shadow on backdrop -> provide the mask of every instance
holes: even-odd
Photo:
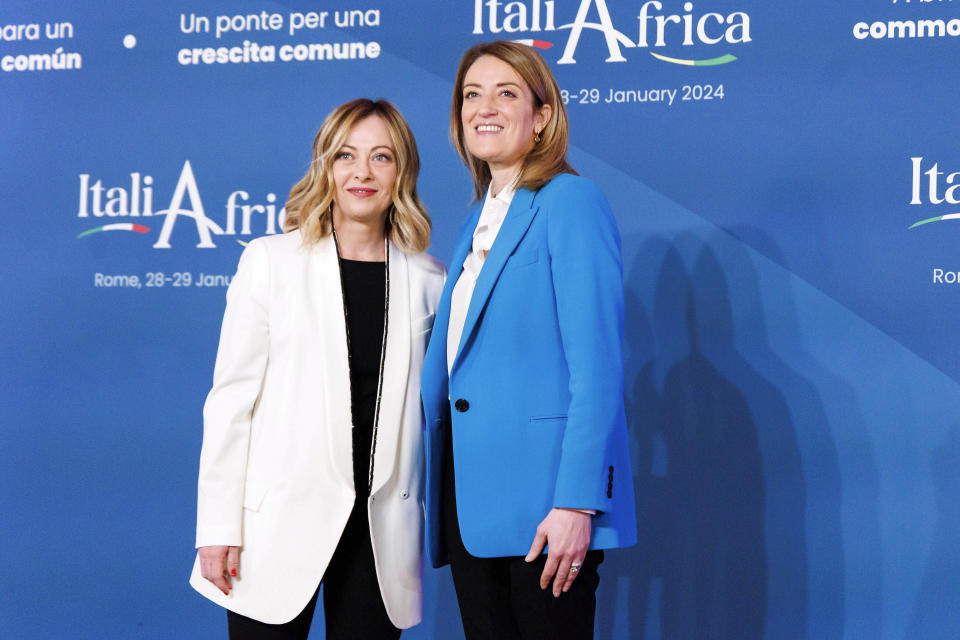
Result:
[[[809,599],[808,544],[824,546],[834,571],[830,593],[819,599],[820,638],[840,638],[843,630],[843,569],[837,460],[816,386],[784,362],[770,346],[764,322],[764,302],[751,260],[745,250],[730,251],[731,239],[723,233],[704,239],[690,232],[671,239],[656,237],[631,245],[640,247],[626,273],[626,392],[635,469],[640,540],[636,547],[611,554],[598,602],[600,640],[624,637],[657,639],[718,638],[808,638]],[[811,428],[821,445],[816,523],[812,528],[807,521],[808,497],[796,431]],[[625,621],[611,620],[625,589],[628,615]],[[791,301],[776,300],[779,314],[795,312]],[[732,306],[727,273],[736,281],[736,312]],[[644,304],[644,289],[653,286],[653,300]]]
[[[732,243],[724,255],[724,265],[736,265],[727,271],[737,302],[737,342],[744,353],[749,353],[751,365],[784,394],[795,425],[794,435],[803,464],[803,480],[806,487],[805,516],[807,576],[807,611],[806,636],[802,636],[774,619],[778,607],[771,606],[767,637],[827,639],[881,637],[881,620],[875,609],[882,600],[882,571],[878,505],[879,477],[869,432],[852,386],[837,373],[836,363],[818,361],[807,345],[816,343],[821,353],[835,340],[844,340],[847,330],[824,323],[801,331],[796,284],[787,270],[764,269],[762,290],[768,293],[765,307],[758,276],[760,270],[741,243]],[[784,264],[784,257],[771,237],[761,229],[740,227],[729,231],[778,264]],[[789,485],[781,486],[779,499],[768,475],[768,497],[771,507],[779,506],[795,492]],[[768,443],[779,450],[779,458],[793,458],[787,439]],[[777,589],[770,598],[787,603],[793,596],[793,589]],[[772,584],[788,582],[792,575],[789,564],[784,564]],[[786,545],[773,554],[789,563],[791,548]],[[771,512],[768,522],[790,522]],[[818,314],[816,308],[803,308],[807,319]],[[781,533],[771,529],[767,539],[777,542]],[[816,295],[813,303],[833,303]]]
[[[909,637],[915,640],[935,640],[960,637],[960,592],[957,575],[947,569],[960,564],[960,512],[956,507],[957,498],[960,494],[960,477],[956,472],[960,465],[960,423],[955,423],[944,441],[935,449],[931,463],[936,495],[937,521],[932,547],[928,555],[930,559],[925,569],[916,610],[912,622]]]
[[[739,358],[732,346],[732,322],[722,268],[708,247],[703,247],[689,276],[684,282],[685,272],[662,270],[656,298],[667,295],[686,301],[682,315],[656,331],[687,331],[690,352],[670,367],[663,381],[660,431],[666,446],[667,458],[663,595],[661,606],[661,630],[663,638],[707,638],[749,640],[762,638],[767,596],[766,540],[764,534],[765,492],[763,469],[755,419],[741,389],[743,381],[726,378],[715,363],[718,358]]]

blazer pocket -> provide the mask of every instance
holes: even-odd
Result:
[[[245,487],[244,495],[243,508],[252,511],[257,512],[261,507],[265,496],[267,492],[267,488],[263,486],[248,482]]]
[[[413,335],[416,336],[428,331],[431,330],[434,322],[435,314],[432,313],[412,322]]]
[[[535,248],[529,249],[519,250],[509,257],[504,267],[505,270],[513,269],[533,264],[539,261],[539,249]]]

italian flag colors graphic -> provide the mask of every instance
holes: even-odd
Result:
[[[933,217],[927,219],[921,220],[911,225],[908,229],[911,229],[930,223],[943,220],[960,219],[960,213],[952,213],[944,215]]]
[[[724,64],[738,60],[735,56],[728,54],[710,59],[698,60],[683,59],[673,58],[650,52],[652,56],[659,60],[675,64],[690,66],[715,66]]]
[[[81,238],[95,233],[107,231],[131,231],[142,234],[149,232],[150,228],[146,226],[132,223],[113,223],[90,229],[79,234],[78,234],[77,238]]]

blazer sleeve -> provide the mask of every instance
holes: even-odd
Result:
[[[566,182],[549,208],[547,239],[562,344],[569,371],[569,406],[554,494],[554,507],[605,510],[611,508],[607,492],[609,465],[613,465],[611,448],[615,432],[623,426],[623,362],[622,358],[623,302],[621,243],[614,216],[605,197],[596,185],[584,178],[573,178]]]
[[[269,330],[268,297],[270,267],[266,247],[254,240],[243,252],[235,276],[229,285],[212,386],[203,409],[204,428],[198,485],[198,504],[196,546],[221,545],[242,546],[241,521],[247,457],[253,411],[260,393],[268,359]]]

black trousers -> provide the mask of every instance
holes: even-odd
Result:
[[[603,561],[603,551],[589,551],[579,573],[570,590],[556,599],[552,594],[552,582],[547,590],[541,590],[539,582],[547,557],[542,554],[536,562],[526,563],[523,557],[479,558],[469,554],[463,544],[457,519],[452,447],[449,443],[445,456],[443,510],[443,519],[449,559],[465,634],[467,640],[591,640],[593,635],[597,587],[599,583],[598,565]]]
[[[327,640],[397,640],[402,633],[389,620],[382,599],[375,570],[365,499],[356,503],[322,581],[326,634]],[[307,640],[318,596],[319,588],[304,610],[290,622],[276,625],[265,623],[227,611],[230,640]]]

